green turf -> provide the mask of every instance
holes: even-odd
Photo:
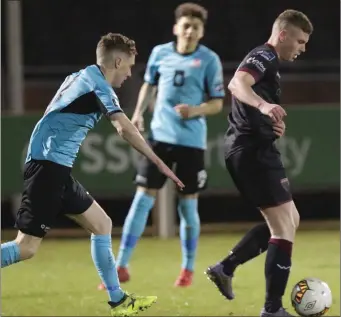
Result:
[[[264,293],[264,255],[241,267],[236,271],[235,286],[236,299],[231,302],[224,299],[207,279],[203,272],[207,266],[220,259],[239,238],[241,234],[234,233],[230,235],[208,235],[201,237],[194,285],[186,289],[177,289],[172,286],[179,271],[180,259],[179,241],[177,239],[165,240],[146,238],[140,241],[131,264],[132,281],[124,285],[126,290],[139,294],[158,295],[158,302],[149,310],[141,314],[147,316],[258,316],[263,303]],[[9,316],[104,316],[109,314],[106,293],[96,289],[99,280],[91,260],[89,240],[46,240],[35,258],[2,270],[2,316]],[[314,276],[326,281],[332,289],[333,297],[333,305],[328,315],[333,316],[340,316],[340,236],[338,231],[302,232],[298,235],[294,250],[292,271],[284,303],[286,307],[290,307],[289,297],[292,285],[298,280],[307,276]],[[113,243],[117,250],[118,242],[117,238]]]

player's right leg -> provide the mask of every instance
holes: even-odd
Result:
[[[206,271],[207,276],[215,283],[222,294],[224,296],[229,300],[233,300],[235,296],[233,291],[232,284],[233,277],[237,268],[238,267],[256,257],[264,252],[268,249],[268,242],[270,238],[270,232],[267,223],[262,223],[257,225],[247,232],[245,236],[236,244],[225,258],[216,264],[209,267]]]
[[[247,232],[245,236],[235,245],[226,257],[214,265],[210,266],[205,272],[210,280],[215,283],[221,294],[229,300],[233,300],[235,297],[232,286],[232,283],[235,271],[239,266],[247,262],[261,254],[267,250],[270,237],[270,232],[266,222],[257,225]],[[226,167],[234,183],[238,190],[244,198],[249,200],[249,191],[247,186],[245,189],[245,183],[248,183],[253,170],[257,170],[259,167],[252,162],[247,162],[243,163],[242,157],[252,157],[252,153],[244,155],[241,153],[237,153],[230,156],[226,161]],[[253,205],[253,200],[249,202]],[[247,164],[247,166],[242,166]]]
[[[120,246],[118,256],[118,270],[121,283],[122,282],[126,282],[131,278],[127,269],[135,248],[145,229],[150,212],[154,205],[157,192],[157,189],[138,186],[132,203],[124,223]]]
[[[134,250],[138,241],[142,235],[145,229],[150,212],[154,205],[157,191],[162,188],[166,180],[166,178],[153,163],[143,156],[139,162],[135,179],[135,184],[138,186],[130,209],[124,223],[120,247],[118,257],[118,267],[122,275],[122,282],[126,281],[123,278],[129,276],[123,274],[122,273],[127,273],[127,269]],[[161,142],[152,142],[151,146],[156,154],[170,167],[172,166],[171,150],[169,150],[169,146]]]

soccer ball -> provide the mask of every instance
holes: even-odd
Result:
[[[295,310],[299,315],[304,317],[308,316],[315,317],[323,316],[328,311],[331,306],[332,302],[332,296],[331,291],[328,285],[324,282],[316,278],[306,278],[299,281],[294,287],[291,293],[291,301],[293,306]]]

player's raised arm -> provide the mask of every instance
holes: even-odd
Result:
[[[269,68],[271,67],[271,63],[260,54],[248,58],[242,63],[233,77],[228,86],[228,88],[234,97],[240,101],[246,104],[254,107],[259,109],[262,113],[271,117],[274,122],[279,122],[286,114],[285,110],[280,106],[275,104],[271,104],[267,102],[262,98],[254,92],[252,88],[264,75]]]
[[[110,119],[113,125],[116,129],[120,135],[125,140],[138,151],[144,155],[154,163],[158,167],[161,172],[171,179],[182,189],[184,185],[175,175],[164,163],[154,152],[137,129],[128,118],[125,114],[121,112],[117,112],[110,115]]]

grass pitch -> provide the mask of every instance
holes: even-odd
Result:
[[[123,289],[137,294],[158,295],[158,302],[141,316],[258,316],[263,303],[265,286],[264,279],[264,254],[237,269],[234,284],[236,299],[230,302],[224,299],[203,273],[207,267],[223,257],[238,240],[243,233],[233,233],[222,235],[205,235],[201,237],[193,287],[185,289],[174,288],[173,284],[179,272],[181,258],[179,239],[161,240],[154,238],[143,238],[139,243],[130,266],[132,277],[131,283],[123,284]],[[2,316],[109,316],[106,292],[96,290],[99,280],[91,259],[89,239],[54,240],[46,239],[36,257],[28,261],[1,270],[2,298]],[[299,279],[306,277],[316,277],[328,282],[333,294],[333,305],[327,315],[340,317],[340,231],[303,231],[298,234],[293,255],[293,265],[287,291],[284,298],[284,305],[293,313],[289,300],[291,288]],[[116,252],[120,240],[114,239],[113,243]]]

